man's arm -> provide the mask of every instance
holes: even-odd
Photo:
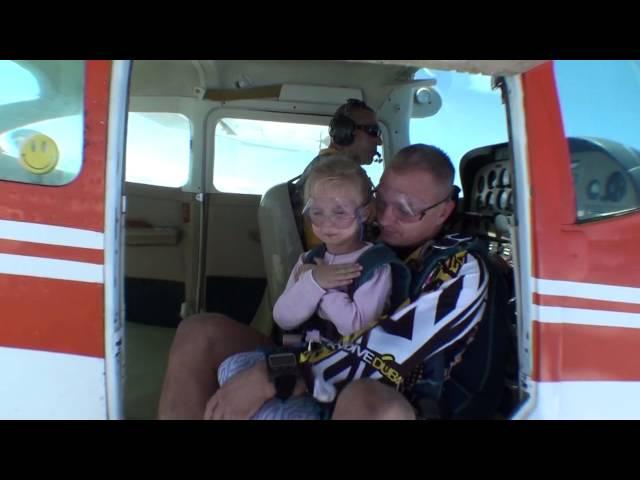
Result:
[[[467,254],[464,263],[455,275],[450,272],[442,272],[423,287],[423,292],[417,300],[394,314],[385,326],[389,326],[387,331],[406,338],[407,341],[378,338],[380,342],[386,344],[386,349],[381,346],[377,351],[394,354],[397,362],[401,364],[415,364],[427,359],[468,335],[483,317],[488,291],[488,270],[483,263],[471,254]],[[372,332],[372,336],[378,332]]]

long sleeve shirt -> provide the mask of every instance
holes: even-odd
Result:
[[[284,291],[275,304],[273,314],[275,322],[286,331],[292,329],[307,321],[315,312],[320,317],[333,323],[341,335],[350,335],[380,317],[391,294],[392,279],[390,265],[384,265],[376,270],[370,279],[359,287],[354,293],[352,299],[349,295],[346,287],[326,290],[319,286],[313,277],[312,271],[308,270],[298,276],[298,274],[303,265],[304,253],[299,259],[292,271]],[[355,263],[358,257],[373,245],[368,242],[365,247],[351,253],[336,255],[326,252],[323,258],[326,264],[338,264]]]

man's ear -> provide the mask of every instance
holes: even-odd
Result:
[[[445,201],[442,211],[441,215],[439,216],[439,220],[443,223],[451,216],[456,207],[456,203],[454,200],[450,200],[446,202]]]

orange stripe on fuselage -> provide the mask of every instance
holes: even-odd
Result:
[[[539,363],[534,364],[532,378],[536,381],[640,381],[640,356],[637,349],[640,344],[640,329],[615,327],[569,324],[545,323],[534,320],[532,326],[534,357]]]
[[[628,313],[640,313],[640,304],[636,304],[621,302],[597,300],[582,298],[541,294],[537,293],[533,293],[532,298],[534,304],[545,306],[599,310]]]
[[[67,260],[100,264],[104,264],[104,252],[100,250],[54,245],[36,243],[20,241],[0,239],[0,253],[48,258],[63,260]]]
[[[100,357],[104,357],[104,339],[103,284],[98,284],[14,275],[0,275],[0,303],[2,310],[2,320],[0,324],[0,345],[17,348],[24,348]]]

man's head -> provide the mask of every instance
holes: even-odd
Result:
[[[350,99],[336,110],[330,124],[330,134],[332,141],[332,146],[344,154],[355,160],[361,165],[367,165],[371,164],[378,147],[382,142],[375,112],[364,102],[354,99]]]
[[[436,237],[442,229],[443,225],[454,209],[453,188],[454,168],[448,156],[437,147],[420,144],[415,144],[404,148],[398,152],[385,170],[376,193],[377,220],[381,228],[380,240],[394,247],[416,247],[423,243]]]

